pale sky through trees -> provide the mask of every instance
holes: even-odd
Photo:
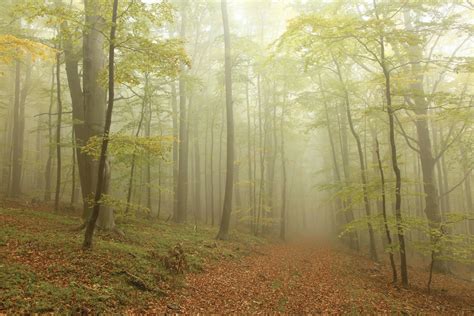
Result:
[[[295,0],[0,0],[0,252],[0,314],[38,313],[67,314],[349,314],[471,314],[474,310],[474,79],[474,7],[470,1]]]

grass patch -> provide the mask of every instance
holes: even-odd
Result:
[[[215,241],[216,229],[212,228],[132,219],[120,224],[120,228],[125,232],[125,238],[118,238],[112,234],[104,232],[96,232],[93,251],[83,251],[81,248],[83,233],[73,231],[80,221],[77,217],[24,209],[0,209],[0,311],[6,312],[37,313],[55,312],[59,313],[82,312],[121,312],[132,306],[136,308],[145,307],[150,302],[181,283],[183,276],[167,269],[163,263],[163,257],[168,255],[169,250],[178,244],[183,249],[188,271],[201,271],[206,264],[219,259],[239,257],[248,253],[250,249],[263,241],[249,235],[233,233],[230,241]]]

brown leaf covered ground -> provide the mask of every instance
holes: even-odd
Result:
[[[263,313],[278,312],[294,314],[343,313],[382,313],[397,312],[401,313],[474,314],[474,284],[447,276],[436,275],[433,290],[429,294],[426,289],[427,274],[419,271],[410,270],[411,284],[410,289],[403,289],[390,283],[388,267],[376,264],[362,257],[336,250],[328,246],[301,243],[299,244],[277,244],[263,247],[261,251],[239,260],[230,260],[212,265],[204,273],[188,275],[184,287],[150,306],[147,312],[216,313],[222,314],[233,313]]]
[[[439,274],[435,275],[431,294],[426,290],[427,272],[410,268],[410,289],[404,289],[392,284],[388,265],[375,263],[365,258],[328,243],[309,241],[294,243],[263,243],[246,235],[234,236],[232,241],[214,241],[215,230],[157,223],[139,222],[125,226],[126,238],[117,240],[112,236],[97,233],[93,252],[83,252],[80,247],[83,234],[74,230],[78,222],[75,216],[55,214],[43,209],[0,208],[0,313],[86,313],[121,314],[125,312],[155,314],[169,313],[266,314],[270,313],[311,314],[330,313],[335,314],[360,313],[367,314],[406,313],[411,314],[474,315],[474,283]],[[181,245],[187,259],[188,272],[184,276],[171,274],[159,259],[176,245]],[[129,275],[138,276],[149,288],[145,291],[130,283]]]

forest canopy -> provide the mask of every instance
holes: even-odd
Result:
[[[474,271],[474,210],[473,201],[474,135],[473,89],[474,7],[470,1],[417,1],[197,0],[3,0],[0,5],[0,150],[0,191],[5,210],[16,204],[26,208],[39,206],[46,212],[74,218],[76,233],[84,234],[80,247],[94,251],[95,238],[102,245],[104,232],[121,240],[129,240],[131,226],[175,225],[177,231],[191,225],[194,232],[209,229],[217,240],[232,242],[239,234],[284,242],[305,239],[324,241],[386,265],[391,281],[408,289],[412,281],[412,266],[426,267],[425,284],[430,291],[435,272],[472,280]],[[187,263],[162,261],[176,271],[187,270]],[[169,251],[178,257],[185,252],[180,243]]]

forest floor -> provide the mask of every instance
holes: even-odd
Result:
[[[378,264],[328,243],[310,241],[290,243],[272,243],[243,234],[233,234],[230,241],[220,242],[214,240],[215,229],[128,219],[119,225],[125,231],[125,238],[101,232],[96,233],[94,249],[90,251],[81,251],[82,232],[74,231],[80,220],[75,216],[53,213],[44,207],[0,206],[0,312],[75,313],[103,312],[112,313],[266,313],[275,312],[295,314],[336,313],[389,313],[474,314],[474,283],[457,279],[450,276],[435,274],[431,292],[426,291],[427,271],[409,269],[411,286],[407,289],[391,284],[389,266]],[[182,249],[185,258],[182,262],[179,254]]]
[[[204,313],[233,314],[281,313],[296,314],[392,314],[432,314],[457,315],[474,313],[474,283],[453,278],[449,276],[435,274],[433,288],[429,293],[426,288],[428,273],[413,269],[409,269],[411,286],[407,289],[392,285],[390,278],[391,274],[388,266],[375,263],[367,259],[327,245],[308,242],[266,245],[248,256],[215,264],[207,268],[204,273],[187,275],[184,289],[172,293],[158,302],[150,305],[146,312],[166,313],[171,311],[188,314]]]

